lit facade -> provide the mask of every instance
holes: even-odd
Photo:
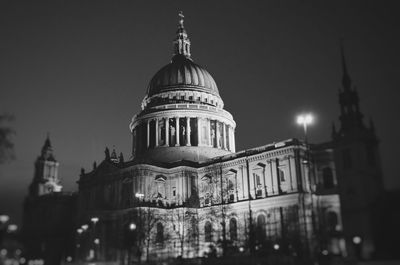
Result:
[[[174,46],[174,52],[171,62],[156,73],[150,82],[142,106],[142,111],[134,116],[129,127],[132,135],[132,159],[125,162],[123,156],[106,149],[104,161],[87,173],[83,171],[79,179],[78,212],[78,224],[90,224],[90,218],[96,216],[100,220],[95,226],[90,237],[78,236],[78,243],[82,248],[80,256],[89,259],[128,261],[133,259],[150,260],[182,257],[187,258],[226,254],[233,251],[252,252],[268,252],[281,249],[293,256],[309,256],[324,250],[337,255],[346,255],[342,231],[341,213],[335,166],[332,148],[317,149],[319,160],[316,166],[308,146],[295,138],[240,152],[235,151],[235,122],[231,114],[226,110],[215,81],[205,69],[193,62],[190,52],[190,41],[180,18]],[[98,244],[93,244],[93,238],[98,239]]]
[[[239,253],[269,256],[279,251],[290,257],[305,259],[322,255],[332,255],[370,258],[377,250],[376,240],[378,231],[372,217],[380,205],[376,203],[383,191],[382,176],[379,154],[379,145],[372,122],[366,127],[360,110],[357,91],[352,87],[343,56],[343,89],[339,92],[340,113],[340,129],[332,128],[332,140],[321,144],[307,144],[296,139],[290,139],[255,148],[237,152],[235,146],[235,122],[231,114],[226,110],[215,81],[210,73],[191,59],[190,43],[181,14],[175,39],[171,62],[156,73],[150,82],[139,113],[133,117],[129,127],[132,138],[132,151],[128,160],[106,147],[104,160],[89,172],[82,171],[78,182],[79,190],[77,194],[62,193],[58,173],[58,163],[55,158],[48,138],[35,165],[35,175],[24,207],[24,232],[27,248],[35,257],[46,256],[52,265],[58,260],[103,261],[127,264],[131,261],[160,260],[179,257],[188,258],[229,255]]]

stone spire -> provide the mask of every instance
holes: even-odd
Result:
[[[340,44],[341,55],[342,65],[343,74],[342,79],[342,84],[345,91],[349,91],[351,88],[351,80],[347,70],[347,67],[345,59],[344,50],[342,42]]]
[[[361,130],[364,130],[365,128],[363,121],[363,115],[360,110],[359,105],[359,100],[358,93],[356,88],[352,86],[345,59],[343,46],[341,42],[340,44],[341,60],[343,73],[342,80],[343,90],[339,90],[339,101],[341,113],[340,116],[340,128],[339,133],[340,135],[353,134]]]
[[[54,161],[55,159],[53,155],[53,151],[49,136],[49,133],[47,133],[47,136],[44,144],[41,151],[41,158],[43,158],[45,160],[52,160]]]
[[[184,16],[182,11],[180,11],[178,15],[179,16],[178,29],[176,33],[176,37],[174,41],[173,42],[173,51],[174,57],[178,55],[182,55],[190,59],[191,57],[190,50],[190,46],[191,44],[186,31],[184,27]]]

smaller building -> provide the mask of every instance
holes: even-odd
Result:
[[[58,176],[58,168],[59,164],[55,158],[53,152],[49,137],[47,137],[41,152],[35,163],[35,170],[33,180],[29,187],[29,194],[26,198],[24,203],[23,224],[22,231],[24,244],[26,249],[26,257],[28,260],[33,259],[43,259],[46,264],[60,264],[61,260],[69,256],[73,256],[74,231],[74,214],[76,211],[76,194],[68,192],[62,192],[62,188],[60,180]]]

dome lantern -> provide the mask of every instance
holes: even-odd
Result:
[[[182,55],[189,59],[190,59],[191,56],[190,51],[190,46],[191,44],[186,31],[183,24],[184,22],[184,16],[182,11],[180,11],[178,15],[179,17],[178,28],[175,40],[173,42],[174,49],[173,51],[174,57],[178,55]]]

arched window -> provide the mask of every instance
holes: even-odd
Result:
[[[205,223],[204,230],[205,238],[205,242],[212,242],[212,225],[210,221],[208,221]]]
[[[332,169],[328,167],[327,167],[323,169],[323,176],[324,188],[329,189],[334,187],[334,181],[333,176]]]
[[[233,241],[236,241],[237,239],[237,222],[235,218],[231,218],[229,224],[230,239]]]
[[[263,214],[259,214],[257,218],[256,235],[258,241],[261,242],[265,240],[266,234],[266,220],[264,215]]]
[[[156,242],[159,243],[163,243],[164,239],[164,228],[162,224],[163,223],[157,223],[157,227]]]

